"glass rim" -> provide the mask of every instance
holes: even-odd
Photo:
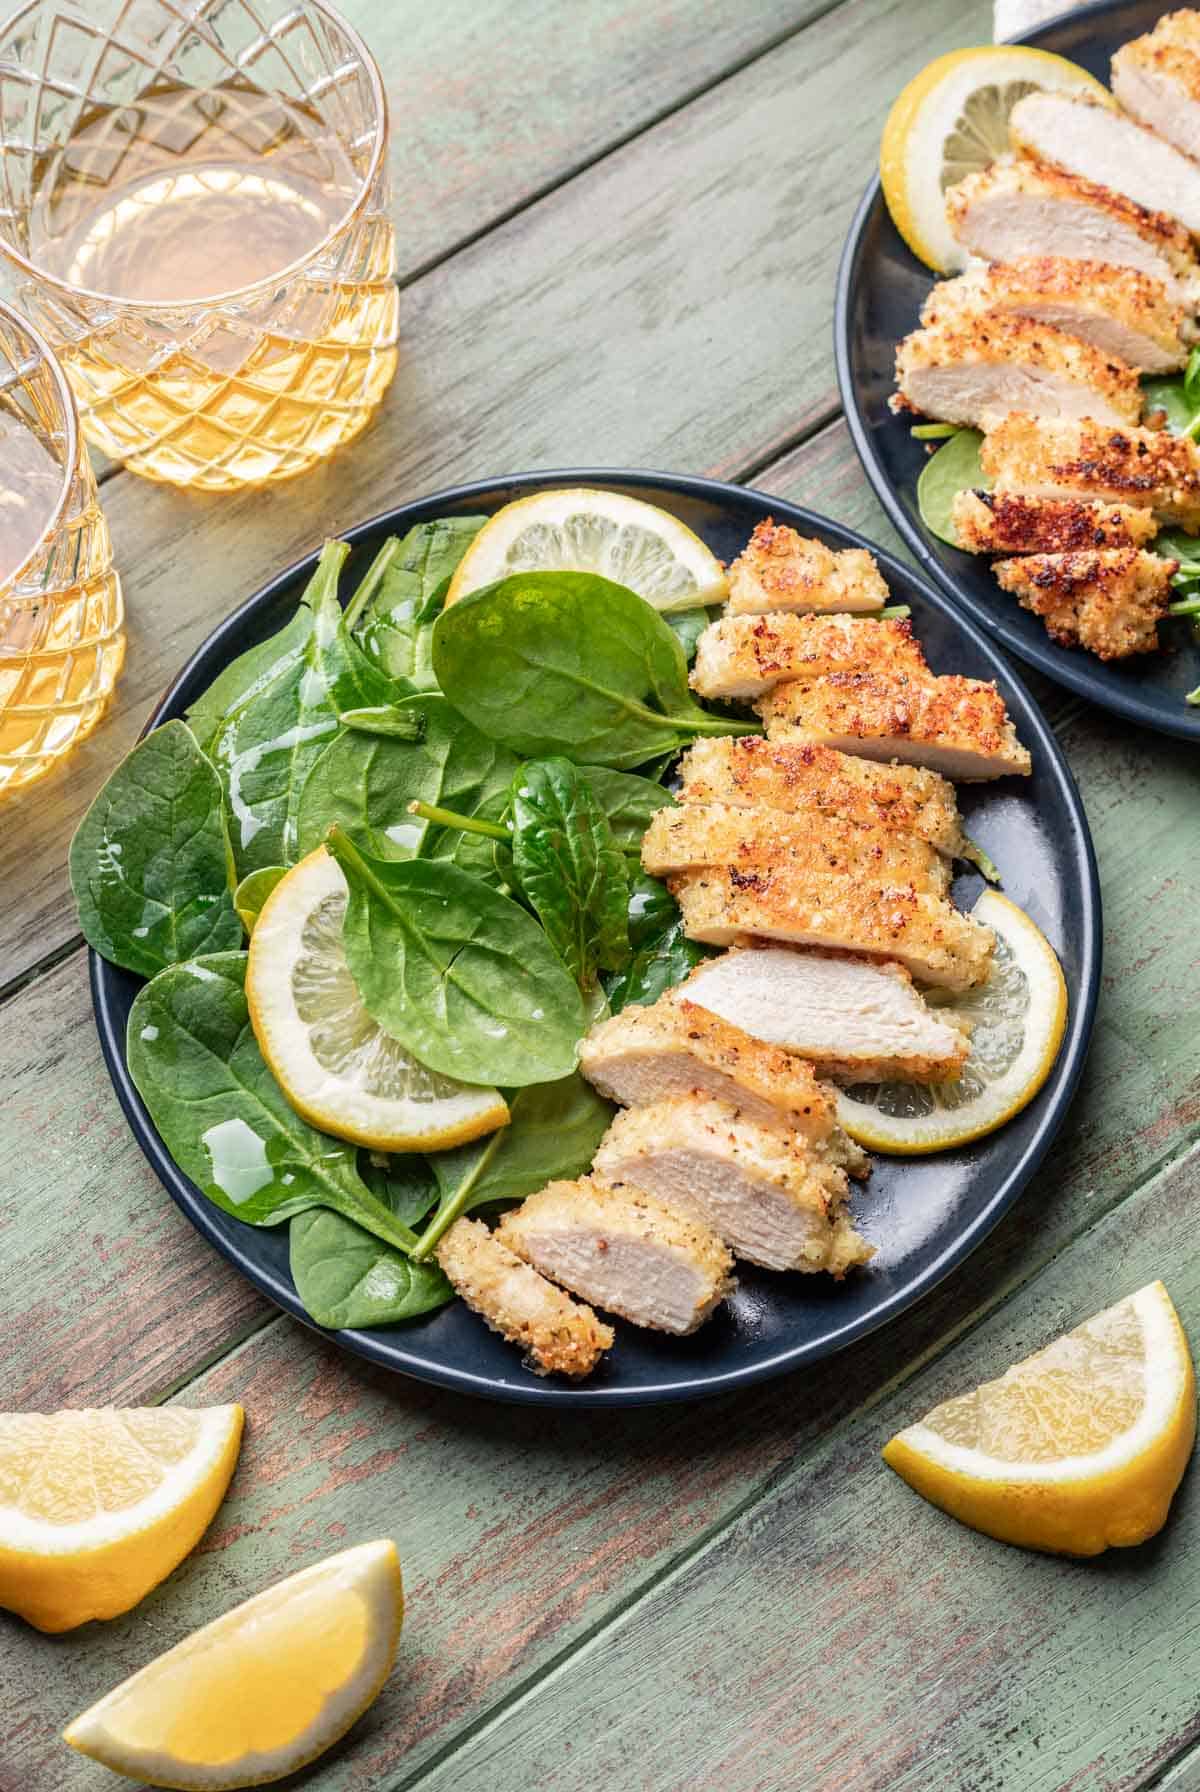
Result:
[[[66,451],[63,459],[61,487],[52,510],[36,542],[22,561],[10,572],[0,579],[0,594],[10,597],[45,550],[48,542],[65,521],[82,452],[82,442],[74,396],[62,364],[46,338],[32,323],[13,307],[0,298],[0,318],[24,335],[48,370],[59,399],[63,418]],[[5,381],[0,375],[0,391],[16,381]]]
[[[303,0],[303,4],[333,23],[345,36],[366,71],[376,109],[375,133],[369,163],[346,210],[315,245],[278,272],[236,288],[186,300],[168,302],[125,297],[75,284],[45,270],[0,234],[0,255],[40,284],[72,297],[115,306],[123,310],[172,315],[200,304],[216,307],[236,302],[292,279],[319,255],[345,230],[358,212],[377,177],[387,149],[389,117],[386,91],[377,61],[356,28],[327,0]],[[0,59],[4,41],[25,16],[45,5],[48,0],[28,0],[0,23]],[[203,17],[203,11],[196,13],[196,21]]]

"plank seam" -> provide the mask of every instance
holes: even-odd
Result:
[[[1113,1200],[1022,1274],[1015,1275],[995,1290],[987,1302],[939,1337],[827,1431],[773,1469],[718,1520],[580,1634],[484,1712],[478,1715],[413,1773],[393,1781],[388,1792],[412,1792],[422,1781],[546,1685],[564,1666],[621,1621],[632,1610],[667,1585],[718,1542],[722,1535],[764,1502],[801,1464],[810,1469],[833,1447],[842,1434],[876,1408],[889,1395],[993,1318],[1009,1300],[1041,1279],[1065,1253],[1071,1250],[1096,1226],[1196,1152],[1198,1140],[1194,1133],[1181,1150],[1150,1168],[1125,1193]]]

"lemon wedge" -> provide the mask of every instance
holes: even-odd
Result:
[[[699,537],[668,512],[625,494],[578,488],[536,493],[505,506],[488,521],[474,539],[453,576],[445,600],[448,605],[497,580],[520,571],[572,571],[596,573],[635,591],[655,608],[664,611],[682,610],[723,601],[728,586],[724,568]]]
[[[1053,53],[1018,45],[995,45],[954,51],[932,61],[901,91],[886,121],[880,152],[881,187],[894,223],[913,253],[930,267],[947,274],[966,266],[966,252],[950,232],[945,213],[946,189],[1009,151],[1008,118],[1018,100],[1035,90],[1081,95],[1114,105],[1108,90],[1085,70]]]
[[[1155,1281],[973,1391],[935,1407],[922,1421],[899,1432],[883,1450],[884,1459],[916,1492],[963,1522],[1001,1541],[1081,1557],[1145,1541],[1160,1529],[1192,1451],[1196,1426],[1196,1390],[1188,1342],[1165,1286]]]
[[[987,890],[975,905],[973,916],[996,931],[996,948],[989,979],[982,987],[955,994],[936,992],[927,998],[940,1014],[958,1017],[970,1030],[971,1050],[958,1081],[931,1085],[896,1083],[855,1086],[838,1092],[838,1119],[846,1131],[862,1146],[887,1155],[917,1155],[955,1148],[998,1129],[1029,1103],[1044,1083],[1058,1055],[1067,1016],[1067,987],[1055,952],[1037,926],[1021,909],[997,891]]]
[[[385,1539],[351,1548],[295,1574],[209,1623],[139,1671],[74,1720],[63,1736],[73,1748],[113,1770],[157,1787],[216,1792],[274,1781],[314,1760],[339,1739],[376,1698],[392,1668],[403,1615],[401,1572],[394,1543]]]
[[[244,1415],[238,1404],[202,1409],[174,1407],[64,1411],[53,1414],[0,1414],[0,1604],[46,1632],[61,1632],[97,1618],[111,1618],[129,1610],[176,1567],[202,1536],[224,1496],[237,1461]]]
[[[323,846],[306,856],[277,883],[261,909],[250,940],[245,987],[252,1026],[263,1056],[291,1105],[313,1125],[340,1138],[380,1151],[440,1150],[468,1142],[507,1123],[508,1106],[496,1089],[464,1084],[426,1069],[375,1023],[362,1004],[346,960],[341,934],[348,893],[342,872]]]

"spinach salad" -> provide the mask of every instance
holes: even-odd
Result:
[[[663,782],[679,751],[699,736],[757,732],[757,724],[697,703],[688,686],[688,661],[709,614],[701,608],[663,616],[629,588],[586,572],[515,573],[444,608],[450,578],[486,518],[457,516],[420,525],[385,542],[343,610],[337,586],[350,548],[329,541],[286,627],[232,661],[186,714],[149,733],[114,772],[75,832],[68,863],[84,936],[100,955],[146,979],[131,1008],[126,1046],[130,1073],[173,1160],[213,1204],[248,1225],[289,1225],[290,1268],[301,1303],[319,1325],[356,1328],[413,1319],[454,1297],[432,1251],[460,1215],[510,1205],[548,1182],[586,1171],[614,1111],[576,1071],[578,1043],[598,1016],[662,994],[706,955],[683,935],[680,913],[665,884],[641,872],[640,841],[653,813],[675,800]],[[508,1123],[449,1149],[379,1153],[313,1126],[289,1101],[260,1049],[247,992],[247,939],[286,872],[324,846],[346,881],[340,943],[358,1001],[373,1025],[433,1076],[495,1089]]]

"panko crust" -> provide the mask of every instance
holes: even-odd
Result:
[[[980,463],[998,493],[1069,494],[1153,510],[1158,516],[1189,529],[1200,529],[1200,449],[1189,439],[1143,428],[1115,427],[1088,420],[1038,418],[1016,411],[992,423],[980,448]]]
[[[1152,540],[1158,529],[1151,509],[1068,498],[1035,498],[1013,493],[966,490],[957,493],[952,506],[952,522],[960,547],[977,554],[1062,553],[1076,550],[1140,546]]]
[[[1022,316],[990,311],[961,320],[955,319],[915,331],[901,341],[896,352],[896,381],[904,398],[920,409],[920,403],[910,388],[912,375],[926,369],[979,365],[1003,367],[1021,366],[1056,377],[1104,402],[1119,420],[1135,423],[1141,412],[1142,392],[1137,373],[1124,362],[1055,327]]]
[[[435,1251],[443,1271],[462,1299],[497,1333],[524,1350],[526,1365],[536,1374],[560,1373],[576,1379],[588,1375],[614,1340],[614,1332],[586,1304],[578,1302],[521,1259],[481,1222],[463,1217],[448,1230]]]
[[[1017,596],[1022,606],[1041,617],[1050,636],[1061,645],[1086,648],[1105,662],[1158,650],[1157,622],[1167,614],[1177,561],[1131,548],[1033,555],[996,562],[993,569],[1002,588]]]
[[[860,549],[832,550],[816,539],[801,537],[797,531],[768,517],[756,526],[746,547],[729,568],[729,615],[786,611],[876,611],[888,603],[888,591],[871,553]]]

